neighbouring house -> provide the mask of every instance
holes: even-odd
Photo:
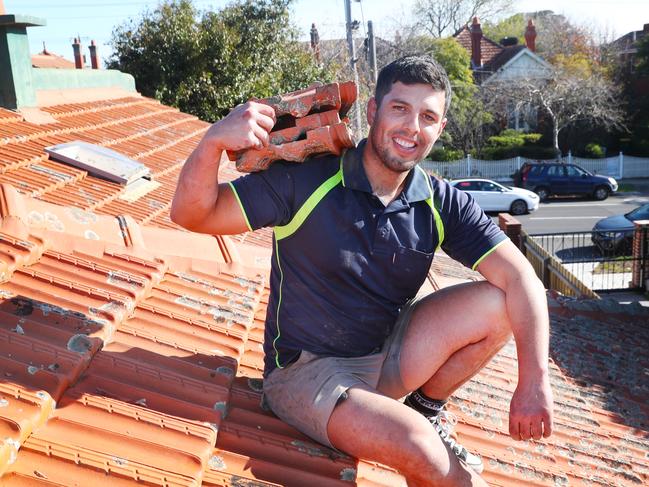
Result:
[[[536,53],[536,31],[533,20],[529,19],[525,34],[526,46],[520,45],[517,38],[505,38],[497,42],[483,35],[479,19],[474,17],[471,25],[464,26],[452,36],[471,54],[471,67],[476,83],[484,85],[496,84],[505,85],[518,79],[546,79],[550,76],[551,66]],[[507,127],[519,130],[528,130],[536,128],[536,111],[530,106],[520,108],[516,103],[509,103]]]
[[[625,73],[631,80],[631,87],[634,97],[643,96],[649,96],[649,76],[638,75],[636,68],[637,63],[636,56],[638,49],[638,43],[649,34],[649,23],[643,25],[643,30],[629,32],[608,44],[605,49],[610,53],[619,58],[619,62]]]
[[[0,11],[0,350],[0,484],[7,487],[28,485],[193,486],[405,486],[404,479],[390,468],[355,459],[316,444],[260,407],[263,327],[267,301],[272,235],[268,230],[233,237],[200,235],[184,231],[169,220],[169,208],[180,169],[209,124],[136,93],[132,76],[107,70],[32,68],[26,30],[43,22],[36,18],[4,14]],[[552,324],[550,373],[556,400],[555,435],[540,442],[515,442],[508,437],[507,410],[516,383],[517,363],[513,341],[453,398],[449,409],[458,416],[459,440],[485,457],[485,479],[493,485],[519,487],[523,485],[644,485],[649,481],[649,390],[646,379],[649,311],[608,301],[582,301],[549,294]],[[425,291],[482,278],[442,254],[434,259]],[[232,163],[223,160],[220,176],[225,182],[238,176]],[[65,152],[60,145],[74,142],[79,152]]]

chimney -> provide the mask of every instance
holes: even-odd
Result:
[[[649,22],[648,24],[644,24],[643,27],[643,32],[645,33],[649,33]],[[1,3],[1,0],[0,1]]]
[[[473,18],[472,24],[470,28],[471,38],[471,55],[472,63],[474,68],[478,68],[482,66],[481,52],[481,48],[482,32],[478,17],[477,16]]]
[[[311,44],[312,51],[313,50],[316,61],[319,65],[320,61],[320,57],[319,34],[314,22],[312,25],[310,32]]]
[[[80,41],[80,39],[75,37],[72,45],[74,54],[75,66],[76,69],[83,69],[82,47]]]
[[[47,25],[44,19],[23,15],[4,14],[4,3],[0,0],[0,106],[12,110],[22,107],[36,107],[36,97],[33,83],[31,58],[27,33],[27,27]]]
[[[527,27],[525,33],[525,38],[527,47],[530,51],[535,52],[535,40],[537,35],[534,24],[532,19],[529,19]]]
[[[95,41],[91,39],[91,44],[89,47],[90,54],[91,64],[92,69],[99,69],[99,59],[97,51],[97,47]]]

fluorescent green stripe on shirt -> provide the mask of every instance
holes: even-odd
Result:
[[[249,230],[249,231],[253,231],[246,213],[239,196],[232,182],[228,183],[234,194],[237,201],[242,212],[247,226]]]
[[[509,239],[505,239],[495,245],[489,250],[482,255],[474,264],[472,267],[472,270],[475,270],[482,261],[493,252],[501,245]]]

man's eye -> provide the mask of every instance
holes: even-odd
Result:
[[[427,122],[434,123],[435,121],[435,117],[431,115],[427,114],[424,114],[423,117]]]

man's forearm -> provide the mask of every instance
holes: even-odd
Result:
[[[517,345],[519,374],[520,379],[533,379],[548,372],[549,324],[546,295],[544,287],[530,268],[530,271],[520,274],[508,284],[506,291],[506,301],[513,334]]]

